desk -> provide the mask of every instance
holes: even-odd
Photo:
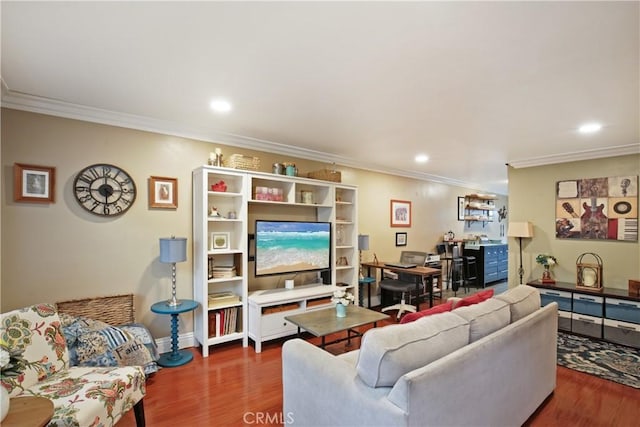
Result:
[[[167,304],[167,300],[156,303],[151,306],[151,311],[158,314],[167,314],[171,315],[171,333],[172,351],[169,353],[163,353],[158,360],[158,365],[165,367],[174,367],[184,365],[193,359],[193,355],[190,351],[184,350],[178,350],[178,314],[195,310],[198,306],[198,302],[191,300],[181,300],[181,304],[177,306],[171,306]]]
[[[30,396],[24,397],[16,397],[10,399],[10,407],[5,419],[1,422],[3,427],[19,427],[30,426],[39,427],[47,425],[53,416],[54,410],[53,402],[47,398]]]
[[[400,268],[387,266],[384,262],[380,262],[376,263],[372,262],[362,263],[368,270],[367,276],[372,277],[371,270],[372,269],[388,270],[396,273],[400,273],[412,275],[416,277],[416,310],[420,312],[420,291],[423,285],[423,279],[428,278],[437,277],[439,288],[442,289],[442,275],[440,269],[421,266],[410,268]],[[428,288],[429,302],[429,307],[433,306],[433,288],[432,284],[426,288]]]

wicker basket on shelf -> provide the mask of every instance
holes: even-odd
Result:
[[[341,172],[339,171],[326,169],[322,169],[317,171],[309,172],[307,176],[313,179],[323,180],[335,182],[341,182]]]
[[[237,169],[257,171],[260,167],[260,158],[254,156],[250,156],[238,154],[233,154],[223,162],[225,167],[233,168]]]

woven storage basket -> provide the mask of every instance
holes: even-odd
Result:
[[[334,170],[323,169],[318,171],[309,172],[307,176],[310,178],[329,181],[336,182],[341,182],[341,172]]]
[[[133,294],[119,295],[81,299],[58,302],[56,304],[58,312],[65,313],[77,317],[84,317],[104,322],[113,325],[123,325],[135,322],[135,311],[133,303]]]
[[[260,159],[257,157],[248,156],[239,154],[233,154],[223,162],[225,167],[233,168],[237,169],[250,170],[257,171],[260,167]]]

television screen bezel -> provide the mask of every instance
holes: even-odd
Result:
[[[300,274],[327,271],[331,271],[332,267],[333,251],[333,223],[329,221],[303,220],[278,220],[256,219],[254,226],[255,251],[254,254],[254,277],[258,278],[281,275],[294,274]],[[258,222],[269,223],[282,223],[313,224],[327,224],[329,233],[329,245],[328,249],[329,255],[328,266],[311,269],[297,270],[292,270],[284,272],[266,273],[258,273]]]

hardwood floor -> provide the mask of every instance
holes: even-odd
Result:
[[[250,425],[271,426],[282,425],[281,340],[264,343],[262,353],[256,354],[252,345],[244,349],[239,343],[230,343],[212,348],[208,358],[202,358],[199,349],[190,349],[194,354],[194,360],[185,366],[163,369],[148,380],[145,401],[145,413],[148,426],[235,426]],[[574,426],[614,426],[618,427],[637,426],[640,415],[640,389],[636,389],[558,366],[556,390],[529,420],[525,425],[531,427]],[[120,427],[136,426],[132,410],[119,423]],[[345,343],[327,347],[328,352],[336,353],[346,351]],[[319,344],[319,338],[309,338],[313,342]],[[355,346],[359,345],[359,340],[355,340]]]

